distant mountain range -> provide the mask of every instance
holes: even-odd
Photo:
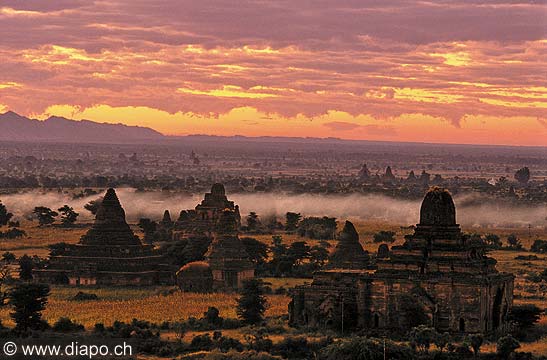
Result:
[[[380,141],[360,140],[350,140],[332,137],[326,138],[300,137],[266,136],[250,137],[238,135],[230,136],[220,136],[200,134],[180,136],[169,136],[147,127],[131,126],[121,124],[101,123],[88,120],[77,121],[59,117],[51,117],[43,121],[25,117],[10,111],[0,115],[0,141],[76,143],[129,144],[159,143],[166,144],[185,144],[191,146],[205,145],[210,146],[217,146],[221,144],[226,147],[258,146],[264,149],[269,146],[274,147],[282,144],[296,149],[300,147],[334,147],[338,148],[342,146],[349,147],[356,150],[360,147],[374,147],[380,149],[408,148],[410,146],[443,151],[449,148],[498,149],[504,148],[513,151],[517,148],[522,149],[540,149],[547,152],[547,147],[508,146],[498,145],[446,144]]]
[[[0,115],[0,141],[62,142],[89,143],[132,143],[145,142],[165,139],[164,135],[150,128],[117,124],[100,123],[87,120],[76,121],[60,117],[51,117],[43,121],[28,118],[10,111]]]

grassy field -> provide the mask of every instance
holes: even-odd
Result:
[[[69,317],[90,329],[97,323],[111,325],[114,320],[129,322],[134,318],[159,324],[165,321],[178,321],[194,317],[200,318],[210,305],[218,308],[222,317],[231,318],[237,318],[235,310],[237,294],[203,294],[185,293],[178,291],[168,295],[160,295],[161,291],[165,292],[171,288],[93,288],[88,289],[53,286],[47,307],[44,313],[45,319],[52,324],[61,317]],[[269,305],[266,314],[268,316],[278,316],[286,314],[289,297],[280,295],[267,295]],[[70,299],[80,290],[98,295],[99,300],[91,301],[74,301]],[[10,317],[8,308],[2,308],[0,312],[0,319],[4,325],[13,325]]]

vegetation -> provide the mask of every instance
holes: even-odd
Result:
[[[246,324],[258,324],[262,322],[264,318],[264,314],[266,310],[267,300],[264,296],[264,285],[262,281],[258,279],[251,279],[244,282],[240,298],[238,299],[237,310],[238,317]]]
[[[17,332],[25,332],[30,329],[35,330],[42,330],[47,328],[47,323],[42,318],[42,313],[48,301],[48,297],[50,290],[49,286],[44,284],[24,283],[19,283],[10,291],[8,296],[10,305],[13,307],[13,312],[10,314],[16,325],[14,330]]]
[[[73,226],[77,219],[79,215],[79,213],[75,212],[73,208],[67,205],[64,205],[64,206],[58,209],[58,211],[61,215],[61,222],[62,226],[68,227]]]
[[[41,206],[37,207],[35,207],[33,212],[37,218],[39,222],[40,226],[50,225],[51,224],[55,222],[55,219],[58,215],[58,213],[54,211],[47,207]]]

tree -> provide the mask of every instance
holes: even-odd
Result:
[[[297,265],[301,264],[302,260],[307,259],[310,257],[310,248],[307,244],[307,243],[303,241],[298,241],[300,242],[293,242],[288,249],[288,255],[292,260],[295,265]]]
[[[11,268],[8,263],[4,260],[0,263],[0,307],[2,307],[6,304],[6,300],[8,296],[8,292],[7,287],[9,290],[9,284],[12,279],[11,276]]]
[[[410,336],[411,344],[415,345],[418,350],[424,352],[428,352],[431,345],[434,342],[437,335],[436,330],[425,325],[420,325],[411,329]]]
[[[517,349],[520,347],[520,343],[510,335],[506,335],[506,336],[499,338],[497,342],[496,352],[498,356],[502,359],[508,359],[511,354]]]
[[[323,246],[318,246],[316,245],[310,248],[310,258],[313,263],[318,267],[322,267],[328,259],[329,255],[329,251]]]
[[[84,205],[84,209],[88,210],[92,215],[96,215],[97,211],[99,207],[102,202],[102,200],[101,198],[97,198],[99,199],[92,200],[88,202],[88,203]]]
[[[297,230],[298,224],[302,218],[301,213],[287,212],[286,215],[285,231],[292,232]]]
[[[511,234],[507,237],[507,241],[508,245],[511,249],[519,250],[523,248],[522,244],[518,238],[515,234]]]
[[[440,351],[442,353],[445,347],[446,348],[447,347],[451,340],[450,334],[446,332],[445,332],[441,334],[438,334],[435,336],[434,343],[436,346]]]
[[[249,237],[245,237],[241,239],[250,260],[256,265],[264,264],[268,256],[268,246],[262,242],[259,241],[254,238]]]
[[[539,239],[535,240],[531,247],[530,251],[537,253],[547,253],[547,240],[544,240]]]
[[[9,252],[4,252],[2,255],[1,261],[7,263],[11,263],[15,261],[16,260],[16,256],[13,253]]]
[[[203,319],[205,319],[208,324],[212,325],[216,325],[218,326],[222,321],[219,310],[215,307],[208,307],[208,309],[204,314]]]
[[[541,316],[544,311],[534,304],[521,304],[519,305],[514,305],[511,310],[509,320],[514,323],[516,329],[520,331],[524,331],[530,328],[539,321]]]
[[[264,295],[264,285],[261,279],[249,279],[243,283],[243,287],[241,291],[241,296],[239,297],[236,311],[239,318],[246,324],[257,324],[262,322],[267,305],[267,301]]]
[[[247,229],[250,231],[256,231],[260,230],[261,224],[260,220],[256,212],[250,212],[248,216],[246,218],[247,225]]]
[[[39,221],[40,226],[48,225],[53,223],[58,215],[58,213],[54,211],[47,207],[39,206],[41,207],[35,207],[33,211],[33,212],[37,217]]]
[[[0,203],[0,227],[8,224],[13,216],[13,214],[7,211],[7,209],[5,205],[1,202]]]
[[[157,228],[157,223],[147,218],[141,218],[138,223],[138,225],[142,230],[144,234],[144,240],[145,242],[150,244],[153,242],[154,238]]]
[[[47,327],[47,323],[42,320],[42,311],[44,310],[47,303],[50,290],[49,286],[45,284],[27,283],[19,283],[8,293],[9,303],[13,308],[13,312],[9,314],[16,324],[15,331],[18,332],[23,332],[29,329],[41,330]]]
[[[79,215],[79,213],[75,212],[73,208],[67,205],[64,205],[64,206],[58,209],[58,210],[61,215],[61,222],[63,226],[68,227],[72,226],[76,221]]]
[[[479,334],[474,334],[469,336],[469,342],[473,351],[475,357],[477,357],[480,351],[480,347],[481,347],[484,341],[484,338]]]
[[[530,172],[528,167],[524,167],[515,172],[514,177],[519,183],[524,184],[525,184],[529,181],[530,177]]]
[[[373,241],[376,243],[393,243],[395,240],[395,232],[389,231],[383,231],[383,230],[373,235]]]
[[[501,248],[502,244],[501,240],[499,236],[495,234],[486,234],[484,239],[487,245],[488,245],[493,248]]]
[[[33,278],[32,271],[34,267],[34,262],[31,257],[25,254],[19,258],[19,277],[20,279],[25,281],[32,280]]]

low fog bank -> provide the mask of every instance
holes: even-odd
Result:
[[[263,217],[274,214],[282,218],[287,211],[298,212],[305,216],[331,216],[340,219],[370,219],[381,220],[402,225],[411,225],[418,222],[421,201],[402,200],[380,195],[353,194],[349,195],[325,195],[305,194],[299,195],[277,194],[229,194],[229,198],[239,204],[243,216],[253,211]],[[543,227],[547,225],[547,206],[524,207],[511,205],[506,203],[497,203],[486,198],[475,195],[460,195],[455,198],[458,222],[465,226],[491,226],[510,227],[539,226]],[[165,208],[170,211],[173,219],[177,218],[180,211],[184,209],[193,209],[202,198],[202,195],[171,194],[159,192],[137,192],[133,189],[121,188],[116,191],[130,221],[137,221],[141,216],[160,220]],[[90,212],[83,208],[86,203],[99,197],[99,195],[74,200],[70,195],[54,192],[31,191],[24,193],[0,196],[0,200],[19,218],[29,215],[35,206],[46,206],[56,210],[65,204],[72,206],[80,215],[80,220],[90,220],[92,217]]]

